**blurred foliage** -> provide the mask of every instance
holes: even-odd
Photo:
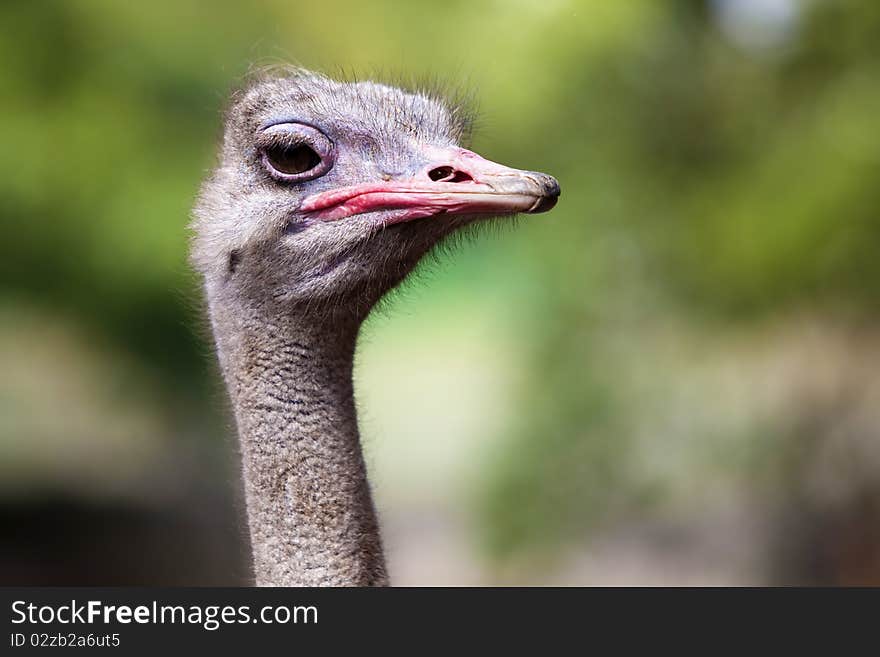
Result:
[[[733,328],[795,323],[806,313],[871,325],[880,309],[880,4],[871,0],[672,0],[427,3],[290,2],[206,3],[189,0],[153,4],[85,0],[78,2],[4,2],[0,7],[0,137],[5,155],[0,164],[0,292],[6,305],[32,304],[80,324],[98,340],[128,353],[169,389],[209,413],[204,391],[210,390],[196,285],[185,264],[187,216],[200,179],[211,165],[223,100],[252,63],[293,60],[310,67],[445,78],[473,86],[485,114],[473,146],[494,159],[558,175],[564,194],[554,214],[522,223],[503,243],[482,240],[438,277],[438,300],[467,295],[476,278],[506,302],[522,348],[530,348],[506,444],[488,466],[489,480],[476,491],[491,554],[503,557],[536,545],[557,546],[614,514],[657,498],[663,481],[633,473],[647,412],[642,406],[688,374],[660,337],[668,330],[686,337],[682,351]],[[696,420],[679,431],[690,438],[714,425]],[[640,384],[661,391],[640,397]]]
[[[794,2],[790,23],[777,42],[746,47],[712,9],[737,3],[677,2],[640,12],[640,21],[600,52],[584,53],[586,39],[571,42],[570,57],[554,67],[563,94],[546,104],[555,138],[548,150],[562,155],[563,211],[589,221],[566,221],[540,237],[538,264],[547,297],[533,309],[538,316],[526,428],[496,465],[496,485],[486,507],[494,521],[490,544],[497,555],[576,538],[585,528],[659,498],[666,480],[631,472],[635,434],[665,440],[662,427],[644,429],[635,419],[647,402],[644,396],[622,400],[628,376],[655,377],[671,388],[688,371],[685,355],[666,372],[627,372],[626,360],[650,358],[652,347],[642,344],[652,322],[661,334],[669,323],[687,323],[706,335],[798,319],[804,311],[835,320],[872,323],[880,309],[880,212],[880,129],[880,6],[867,2]],[[715,427],[700,428],[698,419],[675,429],[694,438],[725,430],[719,411]],[[789,444],[775,442],[773,459],[805,447],[795,431]],[[778,417],[749,430],[756,439],[774,432]],[[712,401],[693,395],[689,412],[697,418]],[[627,339],[617,361],[596,356]],[[738,470],[749,481],[749,463]],[[695,465],[715,474],[707,462]],[[721,470],[737,469],[729,460]]]

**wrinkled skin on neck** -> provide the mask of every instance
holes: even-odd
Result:
[[[352,386],[352,361],[358,325],[352,316],[330,318],[280,312],[271,306],[241,306],[219,303],[212,307],[212,318],[222,370],[233,404],[239,435],[256,583],[262,586],[362,586],[385,585],[388,581],[378,526],[359,443]]]

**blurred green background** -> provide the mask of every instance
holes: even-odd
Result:
[[[363,436],[394,580],[400,584],[880,584],[880,4],[872,0],[567,0],[471,2],[127,2],[87,1],[0,3],[0,363],[0,577],[4,583],[236,584],[248,579],[234,439],[200,308],[198,287],[186,264],[188,214],[200,180],[212,164],[224,100],[251,65],[292,61],[321,70],[442,79],[473,88],[482,112],[473,148],[493,160],[558,176],[564,193],[554,212],[513,223],[426,267],[364,329],[355,373]]]

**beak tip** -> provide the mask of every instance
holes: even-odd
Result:
[[[542,195],[538,197],[534,205],[528,211],[529,214],[534,214],[546,212],[552,209],[556,204],[561,193],[560,185],[554,177],[544,174],[540,174],[540,184]]]

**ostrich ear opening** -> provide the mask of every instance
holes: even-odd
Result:
[[[240,262],[241,258],[241,253],[239,249],[235,249],[230,251],[227,262],[227,270],[229,274],[234,274]]]

